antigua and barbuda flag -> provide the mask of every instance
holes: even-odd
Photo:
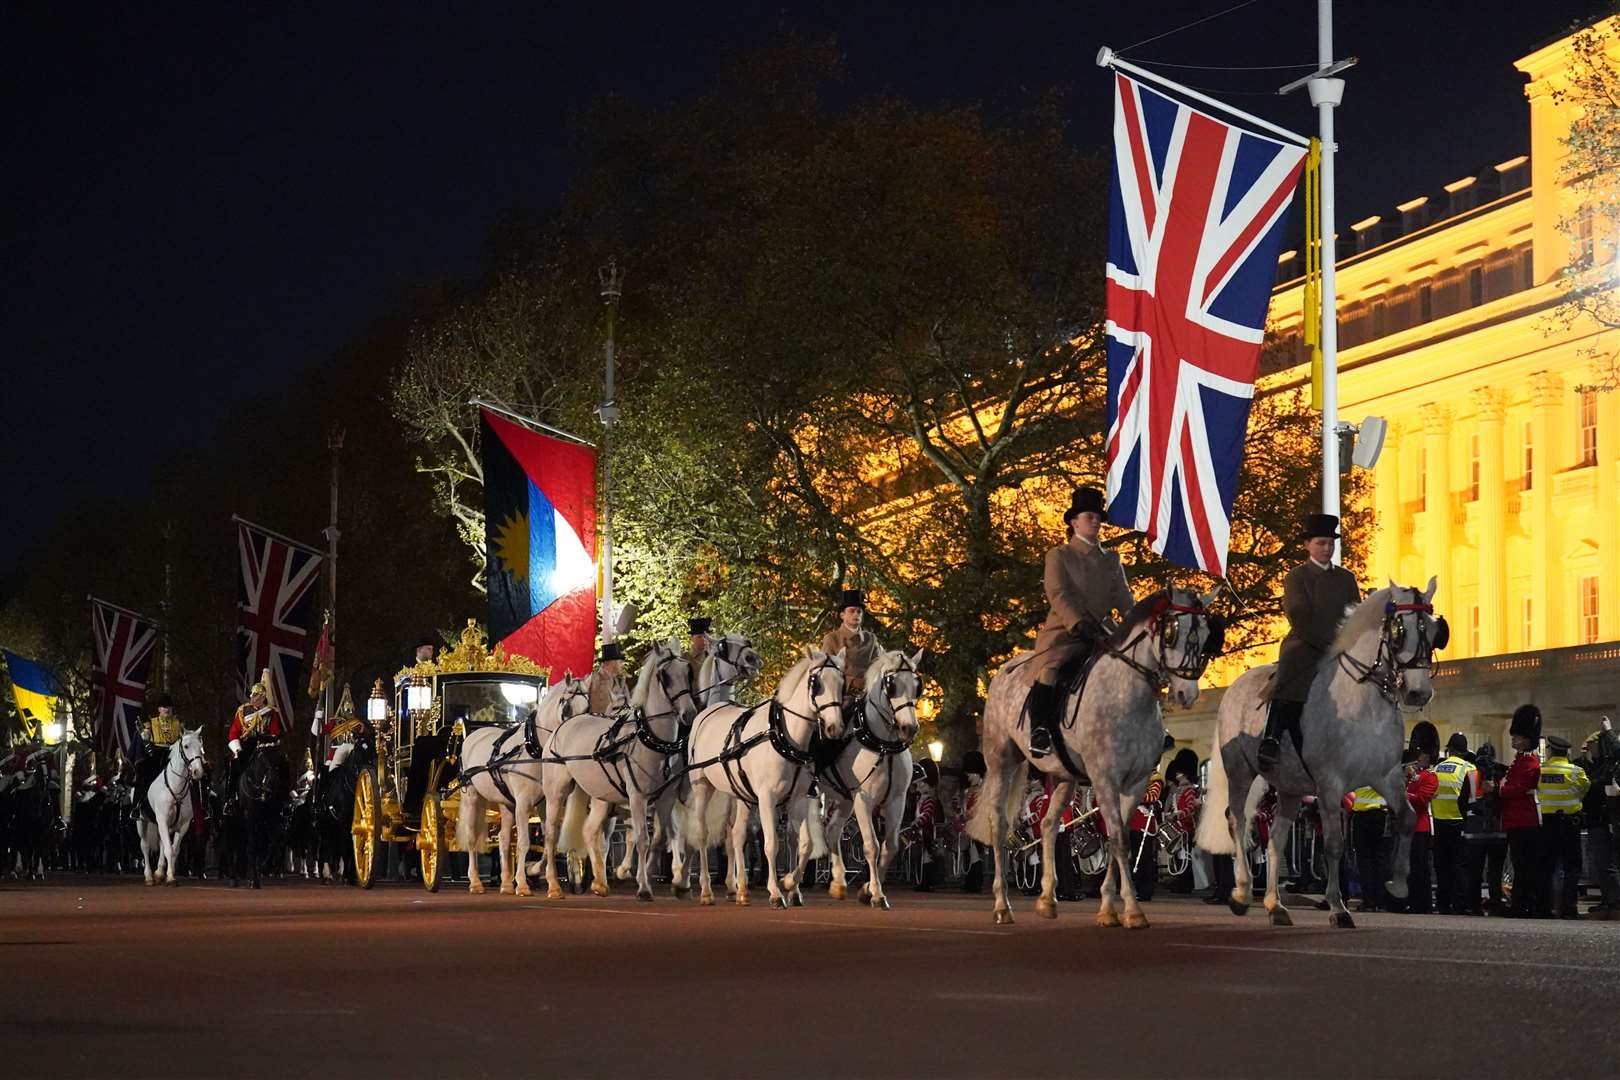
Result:
[[[595,500],[595,452],[590,447],[532,432],[487,410],[481,410],[481,444],[484,469],[486,576],[490,613],[490,639],[550,669],[555,679],[568,670],[581,676],[593,668],[596,631]]]
[[[1281,234],[1307,149],[1253,133],[1207,115],[1123,75],[1115,74],[1114,148],[1106,293],[1108,383],[1107,489],[1109,521],[1147,534],[1154,550],[1179,565],[1225,576],[1231,517]]]
[[[56,677],[41,664],[7,650],[0,650],[3,654],[15,702],[22,721],[24,736],[29,739],[35,738],[43,724],[53,721],[56,711],[56,700],[60,693]]]

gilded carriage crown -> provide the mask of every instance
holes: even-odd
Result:
[[[475,672],[507,673],[545,678],[549,676],[549,668],[537,664],[526,657],[510,653],[499,643],[492,650],[486,647],[486,636],[476,619],[469,619],[457,642],[453,647],[441,651],[436,660],[424,661],[401,668],[395,679],[416,675],[429,676]]]

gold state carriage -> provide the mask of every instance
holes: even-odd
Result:
[[[484,726],[516,727],[535,708],[546,684],[547,670],[526,658],[508,654],[500,645],[489,651],[476,621],[470,619],[455,647],[442,652],[437,659],[404,668],[396,675],[393,701],[376,706],[382,690],[374,691],[371,710],[377,730],[375,759],[362,763],[357,777],[352,819],[353,850],[357,884],[366,889],[373,885],[384,845],[414,846],[418,851],[423,885],[436,892],[443,876],[445,854],[461,850],[455,839],[460,800],[458,786],[460,745],[467,731]],[[493,831],[500,821],[497,809],[486,810],[486,827]]]

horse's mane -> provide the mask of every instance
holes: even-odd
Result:
[[[647,655],[639,671],[637,681],[628,702],[632,708],[645,708],[646,699],[656,672],[659,666],[674,654],[665,642],[658,642]]]
[[[791,692],[806,678],[812,657],[807,654],[785,673],[779,683],[775,696],[780,701],[783,691]]]
[[[1386,606],[1391,600],[1391,590],[1387,586],[1374,592],[1354,608],[1350,608],[1342,620],[1328,655],[1333,656],[1348,651],[1367,631],[1381,628]]]
[[[1111,636],[1109,643],[1110,647],[1117,650],[1128,644],[1133,632],[1139,625],[1160,612],[1170,595],[1170,589],[1160,589],[1138,600],[1124,615],[1120,623]]]

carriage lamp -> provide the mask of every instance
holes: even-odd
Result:
[[[432,694],[427,678],[421,675],[413,675],[407,690],[407,707],[412,714],[429,711],[432,707]]]
[[[385,696],[383,681],[379,678],[375,683],[367,703],[367,719],[375,725],[379,725],[387,719],[387,700]]]
[[[928,743],[927,747],[931,759],[937,764],[942,761],[944,746],[943,742],[938,740],[933,740]]]

